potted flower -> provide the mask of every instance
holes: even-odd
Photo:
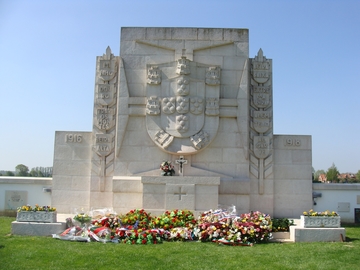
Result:
[[[173,176],[171,175],[175,174],[174,166],[171,163],[171,161],[165,161],[163,162],[162,162],[160,166],[160,170],[162,171],[161,174],[163,176]]]
[[[321,212],[317,212],[311,209],[307,212],[305,211],[301,217],[301,225],[305,228],[323,228],[321,227],[330,228],[338,228],[340,227],[341,219],[339,215],[334,211],[330,211],[328,210]]]
[[[52,223],[56,223],[57,221],[57,215],[56,208],[48,206],[40,206],[36,203],[34,207],[33,207],[29,205],[25,205],[18,208],[17,211],[17,216],[16,221],[21,222],[35,222]]]

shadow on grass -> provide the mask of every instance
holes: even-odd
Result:
[[[352,238],[346,237],[346,242],[352,242],[359,241],[360,239],[358,238]]]
[[[5,245],[0,245],[0,249],[5,248]]]

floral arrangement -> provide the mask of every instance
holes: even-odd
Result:
[[[191,229],[193,228],[181,227],[178,227],[170,229],[166,235],[167,240],[172,241],[188,241],[197,240],[199,235],[199,229],[197,228]]]
[[[338,216],[338,213],[334,212],[336,211],[331,211],[327,210],[322,212],[317,212],[312,209],[307,212],[305,210],[303,213],[304,216],[326,216],[331,217]]]
[[[271,220],[272,222],[272,232],[289,232],[290,230],[290,226],[294,225],[294,221],[286,218],[275,218]]]
[[[128,244],[158,244],[163,242],[164,230],[151,229],[145,230],[140,229],[138,230],[128,230],[120,228],[116,230],[116,234],[119,238],[120,242]]]
[[[136,229],[140,228],[142,229],[146,229],[150,228],[150,222],[152,218],[151,217],[144,209],[135,209],[130,211],[124,215],[120,217],[121,224],[127,228],[128,229]]]
[[[270,216],[259,212],[253,212],[238,216],[234,214],[237,211],[228,211],[220,209],[214,211],[212,210],[202,213],[200,217],[196,220],[192,212],[188,210],[180,210],[166,211],[158,217],[153,218],[143,209],[135,209],[120,217],[115,214],[107,214],[92,221],[90,226],[81,228],[76,226],[66,229],[68,230],[56,238],[67,240],[108,242],[119,242],[129,244],[156,244],[161,243],[165,240],[170,241],[187,241],[198,240],[203,242],[210,241],[217,242],[222,244],[239,245],[249,245],[266,241],[271,238],[272,222]],[[91,222],[91,216],[81,213],[76,215],[73,219],[83,224]]]
[[[52,212],[56,211],[56,208],[48,206],[40,206],[37,204],[33,207],[28,204],[17,208],[17,212],[28,211],[32,211],[34,212],[39,211]]]
[[[119,217],[118,217],[114,214],[111,214],[107,215],[98,219],[93,220],[91,223],[96,227],[104,227],[112,229],[115,229],[120,226],[121,222]]]
[[[152,221],[152,226],[155,228],[162,228],[166,230],[171,229],[177,227],[182,227],[191,228],[195,227],[195,226],[197,222],[192,212],[188,210],[181,210],[175,209],[177,210],[169,211],[165,211],[161,216],[153,218]]]
[[[82,223],[80,224],[90,223],[92,219],[92,217],[85,213],[78,213],[80,214],[76,214],[73,219],[76,221]]]
[[[161,175],[164,176],[173,176],[171,175],[175,174],[174,166],[171,163],[171,161],[165,161],[163,162],[162,162],[160,166],[160,170],[162,171]]]
[[[243,214],[233,220],[233,226],[234,233],[241,232],[241,238],[237,240],[244,242],[256,243],[263,242],[269,240],[272,236],[271,232],[272,230],[272,224],[271,217],[258,211],[254,211],[256,212],[251,212],[247,214]]]
[[[270,216],[257,211],[237,216],[224,210],[218,209],[219,210],[204,212],[200,218],[200,222],[203,221],[203,223],[199,223],[200,234],[198,238],[202,241],[221,241],[222,243],[245,244],[249,244],[263,242],[268,240],[272,237],[271,232],[272,228],[272,224]]]

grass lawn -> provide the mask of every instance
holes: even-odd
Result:
[[[11,235],[11,222],[16,219],[7,217],[0,217],[0,269],[144,269],[257,269],[324,269],[328,270],[335,269],[360,269],[360,225],[346,225],[346,242],[328,243],[278,243],[256,244],[252,246],[227,246],[211,243],[189,242],[167,242],[156,245],[132,245],[108,243],[104,244],[95,242],[87,243],[63,241],[49,237],[19,236]]]

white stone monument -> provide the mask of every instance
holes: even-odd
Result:
[[[74,207],[95,208],[112,207],[119,213],[125,213],[131,209],[144,208],[153,214],[177,208],[202,211],[221,206],[235,205],[239,213],[259,210],[276,217],[297,217],[312,207],[312,169],[311,136],[273,134],[273,113],[272,60],[265,57],[261,48],[255,58],[249,58],[249,33],[247,29],[167,28],[151,28],[126,27],[121,29],[120,56],[115,56],[109,47],[96,61],[93,127],[92,132],[56,131],[53,171],[52,205],[61,213],[70,213]],[[175,168],[175,176],[162,176],[158,166],[164,161],[171,161]]]

